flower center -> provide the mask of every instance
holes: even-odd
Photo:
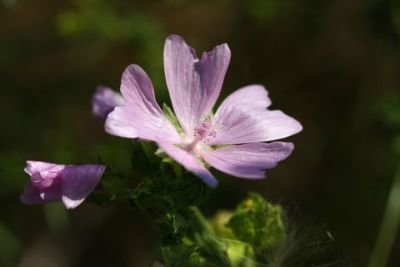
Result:
[[[217,133],[213,126],[211,120],[210,122],[210,118],[206,118],[199,126],[194,129],[194,131],[193,135],[194,139],[187,145],[186,149],[189,151],[193,151],[200,142],[203,143],[207,143],[212,139],[216,137]]]
[[[195,139],[199,139],[199,141],[201,141],[205,143],[209,142],[211,139],[216,137],[216,131],[215,131],[211,122],[210,119],[206,119],[206,120],[202,122],[200,126],[195,128],[194,133],[194,135]]]

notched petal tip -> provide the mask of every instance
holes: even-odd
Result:
[[[194,49],[186,43],[182,37],[176,35],[172,35],[167,38],[164,48],[164,67],[167,85],[170,95],[173,108],[180,123],[187,134],[192,134],[194,130],[200,122],[203,117],[211,111],[220,93],[225,75],[230,61],[230,50],[227,44],[223,44],[216,46],[213,50],[203,53],[201,59],[199,59]]]
[[[178,46],[182,49],[183,48],[189,49],[194,57],[194,58],[198,63],[198,57],[194,48],[190,46],[182,36],[176,34],[172,34],[168,36],[167,37],[165,43],[165,48],[169,48],[171,45],[174,46]],[[202,60],[206,57],[211,54],[222,54],[223,57],[229,58],[228,60],[228,64],[231,56],[231,51],[228,44],[226,43],[221,43],[223,44],[216,45],[212,50],[208,51],[204,51],[202,54]]]
[[[227,69],[230,62],[231,56],[231,51],[227,43],[223,43],[214,47],[211,51],[206,51],[202,53],[201,60],[203,62],[209,62],[205,65],[211,65],[217,63],[218,63],[220,68],[225,68],[224,73],[225,75],[226,69]],[[211,63],[214,61],[218,61],[219,62]]]

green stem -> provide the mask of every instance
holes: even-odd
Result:
[[[393,184],[390,191],[383,219],[375,246],[370,258],[369,267],[378,267],[387,266],[388,259],[390,255],[391,249],[399,227],[400,223],[400,165],[394,178]]]
[[[213,229],[209,223],[200,210],[197,207],[193,206],[189,208],[192,214],[192,235],[191,237],[198,246],[201,247],[205,257],[211,262],[215,263],[215,266],[225,267],[229,266],[229,260],[226,253],[226,248],[221,242],[217,241],[216,235]]]

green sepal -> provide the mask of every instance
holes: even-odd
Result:
[[[167,104],[163,103],[163,110],[167,118],[172,124],[176,129],[179,134],[182,134],[184,132],[176,116],[172,110]]]

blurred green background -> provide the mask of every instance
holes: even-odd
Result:
[[[140,64],[153,79],[159,102],[169,101],[164,78],[162,60],[163,41],[168,34],[175,33],[183,36],[199,52],[210,49],[216,44],[227,42],[232,50],[232,60],[224,83],[223,96],[246,84],[259,83],[266,86],[273,101],[272,109],[280,109],[302,122],[305,131],[288,139],[296,144],[296,150],[292,156],[269,173],[268,178],[261,181],[249,181],[218,176],[222,182],[204,208],[212,215],[216,210],[233,208],[248,190],[254,190],[285,207],[290,221],[301,224],[303,220],[333,235],[337,266],[366,266],[375,244],[389,193],[399,160],[400,103],[400,2],[396,0],[211,0],[198,1],[180,0],[141,1],[73,0],[63,1],[43,0],[0,0],[0,123],[0,266],[148,266],[152,258],[152,238],[140,216],[122,204],[104,209],[87,203],[68,213],[58,204],[42,206],[26,206],[20,203],[19,196],[28,177],[22,172],[27,159],[72,164],[96,162],[99,156],[114,167],[129,173],[131,145],[129,141],[104,134],[102,121],[91,116],[90,99],[97,85],[102,84],[118,89],[122,71],[130,63]],[[400,266],[400,234],[398,234],[391,253],[389,266]]]

